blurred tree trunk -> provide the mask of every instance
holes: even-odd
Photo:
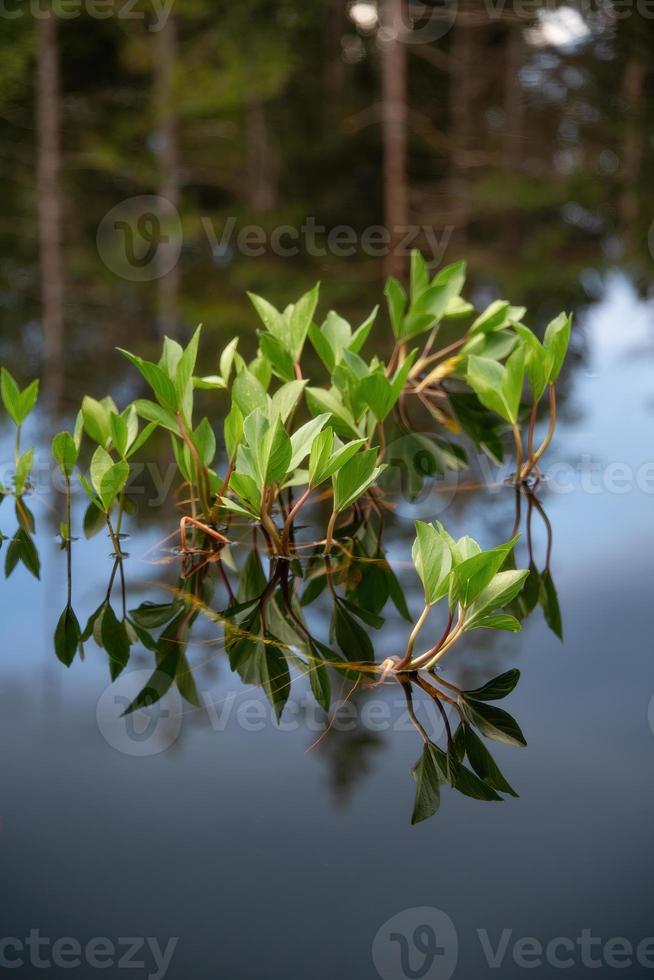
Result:
[[[520,82],[520,73],[525,55],[525,45],[522,26],[507,28],[504,80],[504,121],[503,144],[503,166],[509,178],[521,171],[525,133],[525,104],[524,91]],[[506,253],[510,255],[521,245],[521,229],[516,211],[508,209],[503,217],[503,246]]]
[[[179,209],[180,197],[177,134],[177,121],[174,103],[174,82],[177,51],[177,31],[174,16],[168,16],[164,26],[156,33],[155,100],[155,107],[157,122],[157,139],[156,143],[160,174],[159,195],[175,208]],[[179,268],[177,263],[172,269],[159,277],[157,281],[157,325],[160,333],[175,336],[178,326],[178,298],[180,281]]]
[[[347,25],[346,3],[342,0],[329,0],[326,18],[326,39],[323,75],[323,88],[325,95],[325,105],[327,120],[333,119],[335,114],[334,110],[340,101],[344,86],[345,78],[345,64],[342,57],[341,40]],[[327,137],[335,135],[328,132]]]
[[[467,227],[471,217],[471,210],[468,156],[471,149],[473,126],[473,103],[476,87],[475,79],[479,78],[483,66],[475,56],[477,46],[476,35],[479,30],[470,14],[475,12],[474,0],[462,0],[459,4],[459,15],[455,21],[452,38],[450,88],[450,107],[451,145],[449,191],[452,204],[452,218],[455,226],[452,240],[460,248],[466,247]]]
[[[247,105],[246,115],[247,163],[247,199],[249,207],[254,211],[268,212],[276,208],[278,201],[279,157],[271,140],[265,106],[261,101],[255,100]]]
[[[622,158],[621,176],[621,186],[618,204],[618,214],[624,240],[630,250],[637,246],[638,239],[639,200],[638,195],[639,178],[643,152],[643,131],[641,120],[644,84],[646,69],[642,62],[632,56],[626,64],[622,90],[622,99],[626,106],[626,112]]]
[[[397,247],[403,236],[403,230],[408,224],[407,141],[406,43],[401,39],[404,30],[403,15],[403,0],[383,0],[381,11],[380,43],[381,47],[383,161],[384,221],[390,236],[390,247],[385,263],[385,275],[402,276],[406,265],[406,256],[397,254]]]
[[[58,407],[63,389],[64,295],[62,249],[62,206],[60,181],[61,163],[61,111],[59,77],[58,25],[55,16],[49,15],[37,20],[38,51],[36,105],[37,125],[37,200],[39,235],[44,369],[44,393],[47,404],[53,411]]]

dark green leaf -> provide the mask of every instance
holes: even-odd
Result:
[[[72,607],[67,604],[60,617],[56,627],[54,639],[56,656],[67,668],[71,665],[80,642],[81,634],[79,623]]]

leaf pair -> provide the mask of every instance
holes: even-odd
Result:
[[[343,357],[345,350],[356,355],[360,352],[375,322],[378,311],[378,306],[373,311],[360,326],[354,331],[346,320],[333,311],[329,312],[320,329],[313,323],[309,328],[308,334],[314,348],[331,376]]]
[[[294,364],[299,362],[307,334],[312,323],[319,296],[319,284],[317,284],[294,304],[289,305],[282,313],[266,300],[252,293],[247,293],[266,329]]]
[[[504,365],[490,358],[472,355],[468,356],[466,380],[484,406],[499,415],[511,425],[517,424],[525,373],[525,346],[521,343],[510,355]]]
[[[410,303],[402,285],[392,277],[387,281],[385,290],[393,332],[398,341],[406,341],[436,326],[450,313],[460,313],[462,304],[460,293],[464,283],[466,266],[464,262],[459,262],[443,268],[430,282],[427,266],[419,251],[415,250],[411,254],[411,276]]]
[[[32,381],[21,391],[12,376],[6,368],[2,367],[0,371],[0,395],[4,408],[16,426],[20,426],[24,423],[36,404],[39,390],[39,383],[38,379]]]

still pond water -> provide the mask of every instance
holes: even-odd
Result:
[[[172,980],[215,978],[459,978],[543,976],[584,975],[591,962],[607,970],[629,957],[615,938],[624,936],[634,947],[629,975],[648,975],[654,947],[636,946],[654,933],[649,896],[654,808],[654,696],[651,630],[654,540],[654,379],[654,308],[637,299],[626,279],[616,274],[577,322],[576,342],[586,353],[573,370],[540,498],[553,527],[552,570],[563,614],[564,643],[550,631],[537,608],[519,635],[489,635],[456,647],[447,676],[481,683],[511,666],[521,669],[522,679],[507,705],[527,736],[527,749],[495,746],[494,755],[520,798],[484,804],[445,790],[439,813],[416,827],[409,825],[414,788],[410,772],[421,748],[394,688],[378,688],[355,699],[331,732],[309,751],[324,728],[298,688],[280,731],[257,689],[239,684],[208,625],[190,651],[206,712],[170,696],[160,708],[126,723],[117,721],[121,695],[134,694],[150,660],[135,654],[124,679],[111,689],[103,653],[89,642],[85,659],[67,671],[54,657],[51,632],[65,600],[65,562],[38,507],[41,584],[20,567],[2,588],[3,654],[0,670],[0,744],[5,785],[0,812],[0,865],[6,890],[2,934],[24,944],[4,949],[7,960],[24,959],[13,975],[42,976],[34,957],[51,958],[54,940],[70,936],[82,945],[104,936],[79,967],[51,967],[50,976],[166,976]],[[425,497],[416,508],[402,505],[387,540],[415,616],[422,608],[416,580],[401,564],[408,559],[414,517],[440,518],[454,535],[470,534],[488,548],[511,536],[514,497],[507,488],[490,487],[475,493]],[[161,581],[174,581],[174,570],[152,564],[160,534],[154,528],[129,540],[128,583],[131,607],[145,597],[162,601]],[[101,600],[109,570],[107,540],[101,535],[74,548],[76,604],[82,622]],[[378,658],[401,648],[407,634],[394,619],[376,635]],[[542,563],[546,546],[543,523],[535,520],[533,545]],[[24,945],[33,929],[49,941],[38,949]],[[142,965],[126,974],[117,962],[125,956]]]

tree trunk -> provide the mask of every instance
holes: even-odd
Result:
[[[274,210],[278,202],[279,161],[277,152],[272,144],[266,116],[266,109],[262,102],[255,100],[248,104],[246,119],[246,133],[248,158],[247,165],[247,201],[252,211],[265,212]]]
[[[157,152],[160,174],[159,195],[171,204],[173,208],[178,209],[180,201],[177,137],[177,121],[174,105],[174,77],[177,47],[177,31],[174,17],[169,16],[164,26],[156,34],[155,96],[157,120]],[[178,327],[178,299],[180,280],[179,267],[177,262],[174,267],[157,279],[157,323],[160,334],[176,335]]]
[[[381,53],[383,161],[384,214],[385,224],[390,236],[390,247],[385,263],[385,274],[401,277],[406,267],[406,256],[399,254],[398,247],[403,237],[408,220],[407,152],[406,45],[401,38],[404,30],[403,17],[403,0],[383,0],[380,35]]]
[[[468,164],[468,157],[472,142],[475,83],[482,66],[474,63],[475,33],[478,29],[474,23],[463,15],[475,9],[471,0],[462,0],[459,6],[460,16],[454,24],[452,42],[452,67],[450,79],[450,130],[451,146],[449,192],[452,205],[452,216],[455,227],[453,239],[460,248],[466,247],[467,229],[471,215],[470,186]]]
[[[51,15],[37,19],[38,58],[37,75],[37,198],[39,238],[44,370],[44,397],[49,407],[55,412],[60,402],[63,388],[64,300],[63,269],[61,238],[62,208],[60,179],[61,163],[61,114],[58,55],[58,27],[56,18]]]
[[[522,28],[509,26],[507,30],[506,45],[506,56],[504,76],[504,104],[503,165],[509,180],[521,171],[525,126],[525,103],[524,92],[519,77],[524,58],[525,46]],[[509,208],[502,218],[502,244],[507,255],[514,255],[521,245],[522,231],[519,212]]]
[[[621,186],[618,204],[619,219],[624,240],[628,248],[632,250],[637,247],[639,214],[638,181],[643,152],[643,131],[640,118],[642,112],[643,90],[646,71],[644,65],[637,59],[632,57],[627,62],[623,81],[622,96],[626,109],[621,173]]]

